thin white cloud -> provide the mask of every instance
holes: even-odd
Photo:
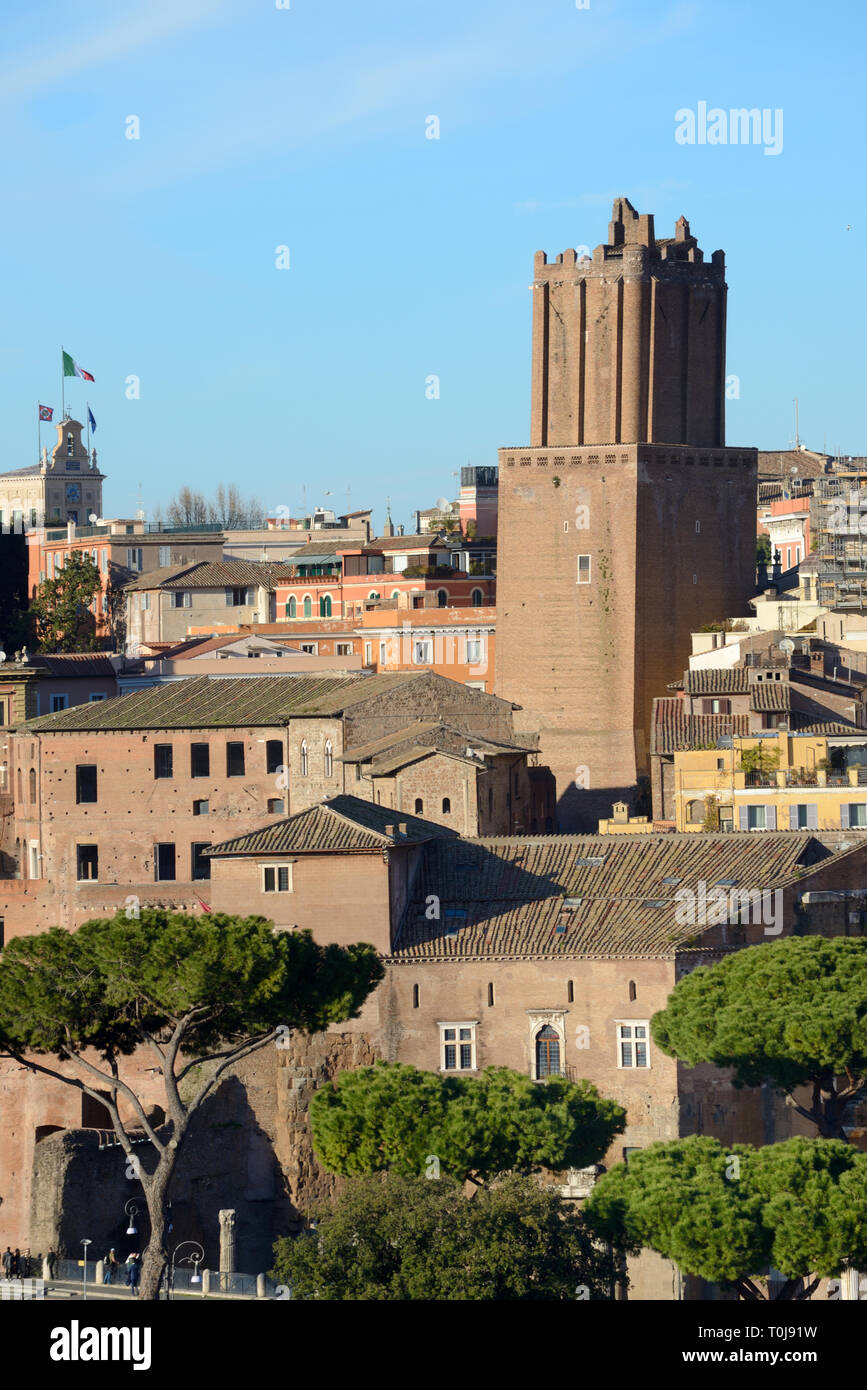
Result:
[[[162,0],[152,3],[146,5],[111,26],[48,52],[38,51],[0,67],[0,100],[33,96],[86,70],[124,57],[140,48],[160,41],[203,23],[220,17],[226,11],[226,0]]]

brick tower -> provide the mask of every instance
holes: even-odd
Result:
[[[558,829],[588,830],[647,773],[650,702],[687,667],[691,632],[704,623],[741,612],[755,583],[756,450],[724,448],[726,283],[723,251],[706,260],[683,217],[672,238],[655,240],[652,215],[638,215],[625,197],[615,200],[607,243],[579,261],[571,249],[549,264],[543,251],[535,256],[534,281],[531,445],[500,449],[496,693],[523,706],[515,727],[540,731],[542,758],[557,776]]]

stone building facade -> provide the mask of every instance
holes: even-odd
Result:
[[[39,464],[0,474],[0,527],[18,529],[42,528],[48,521],[86,525],[90,513],[102,516],[102,484],[105,476],[98,470],[94,448],[89,455],[81,436],[84,425],[68,416],[57,424],[58,441],[51,453],[44,449]]]
[[[495,691],[523,705],[518,728],[540,730],[542,756],[557,778],[559,828],[591,828],[616,799],[630,798],[639,778],[648,775],[651,699],[688,664],[691,633],[712,613],[740,612],[753,587],[756,450],[724,448],[724,265],[721,251],[708,264],[682,218],[672,239],[655,240],[652,216],[638,216],[625,199],[617,199],[607,243],[597,248],[591,262],[568,251],[550,266],[540,252],[535,266],[531,446],[500,449],[499,499],[498,622]]]

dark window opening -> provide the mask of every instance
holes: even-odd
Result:
[[[574,982],[570,979],[567,985],[567,1002],[571,1003],[574,1002]]]
[[[206,777],[210,775],[209,743],[197,742],[190,745],[191,770],[191,777]]]
[[[283,745],[281,740],[270,739],[266,743],[266,769],[267,773],[278,773],[283,765]]]
[[[97,803],[97,765],[77,765],[76,770],[76,804]]]
[[[156,779],[173,777],[173,745],[154,744],[154,775]]]
[[[193,816],[206,815],[209,813],[209,801],[205,799],[202,799],[193,801]]]
[[[238,776],[243,776],[245,771],[244,742],[233,741],[226,744],[226,773],[227,777]]]
[[[489,982],[488,987],[488,1006],[493,1008],[494,1002],[494,986],[492,982]]]
[[[415,814],[419,815],[423,814],[423,798],[415,798]]]
[[[560,1059],[560,1039],[555,1029],[549,1025],[544,1025],[536,1035],[536,1072],[537,1078],[561,1074]]]
[[[81,1128],[112,1129],[113,1124],[110,1112],[102,1101],[90,1095],[82,1094],[81,1101]],[[108,1101],[110,1097],[108,1092],[100,1092]]]
[[[193,881],[210,879],[210,859],[203,854],[204,850],[210,848],[210,842],[194,842],[191,846],[191,877]]]
[[[442,814],[449,814],[451,811],[451,807],[450,798],[444,797],[442,801]]]
[[[94,881],[98,879],[98,847],[94,845],[77,845],[77,881]]]
[[[154,859],[154,875],[155,881],[174,881],[176,877],[176,849],[174,843],[160,843],[155,846]]]
[[[629,981],[628,992],[630,1002],[636,1001],[637,994],[636,985],[634,981]]]
[[[420,994],[419,985],[415,984],[413,987],[413,999],[412,1008],[418,1008],[419,1006]]]

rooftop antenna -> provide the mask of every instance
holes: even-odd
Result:
[[[138,487],[138,505],[136,515],[136,519],[139,521],[144,521],[145,517],[145,511],[143,506],[142,493],[142,485],[140,481]]]
[[[798,398],[794,398],[795,416],[795,439],[794,441],[796,449],[800,449],[799,424],[799,403]]]

